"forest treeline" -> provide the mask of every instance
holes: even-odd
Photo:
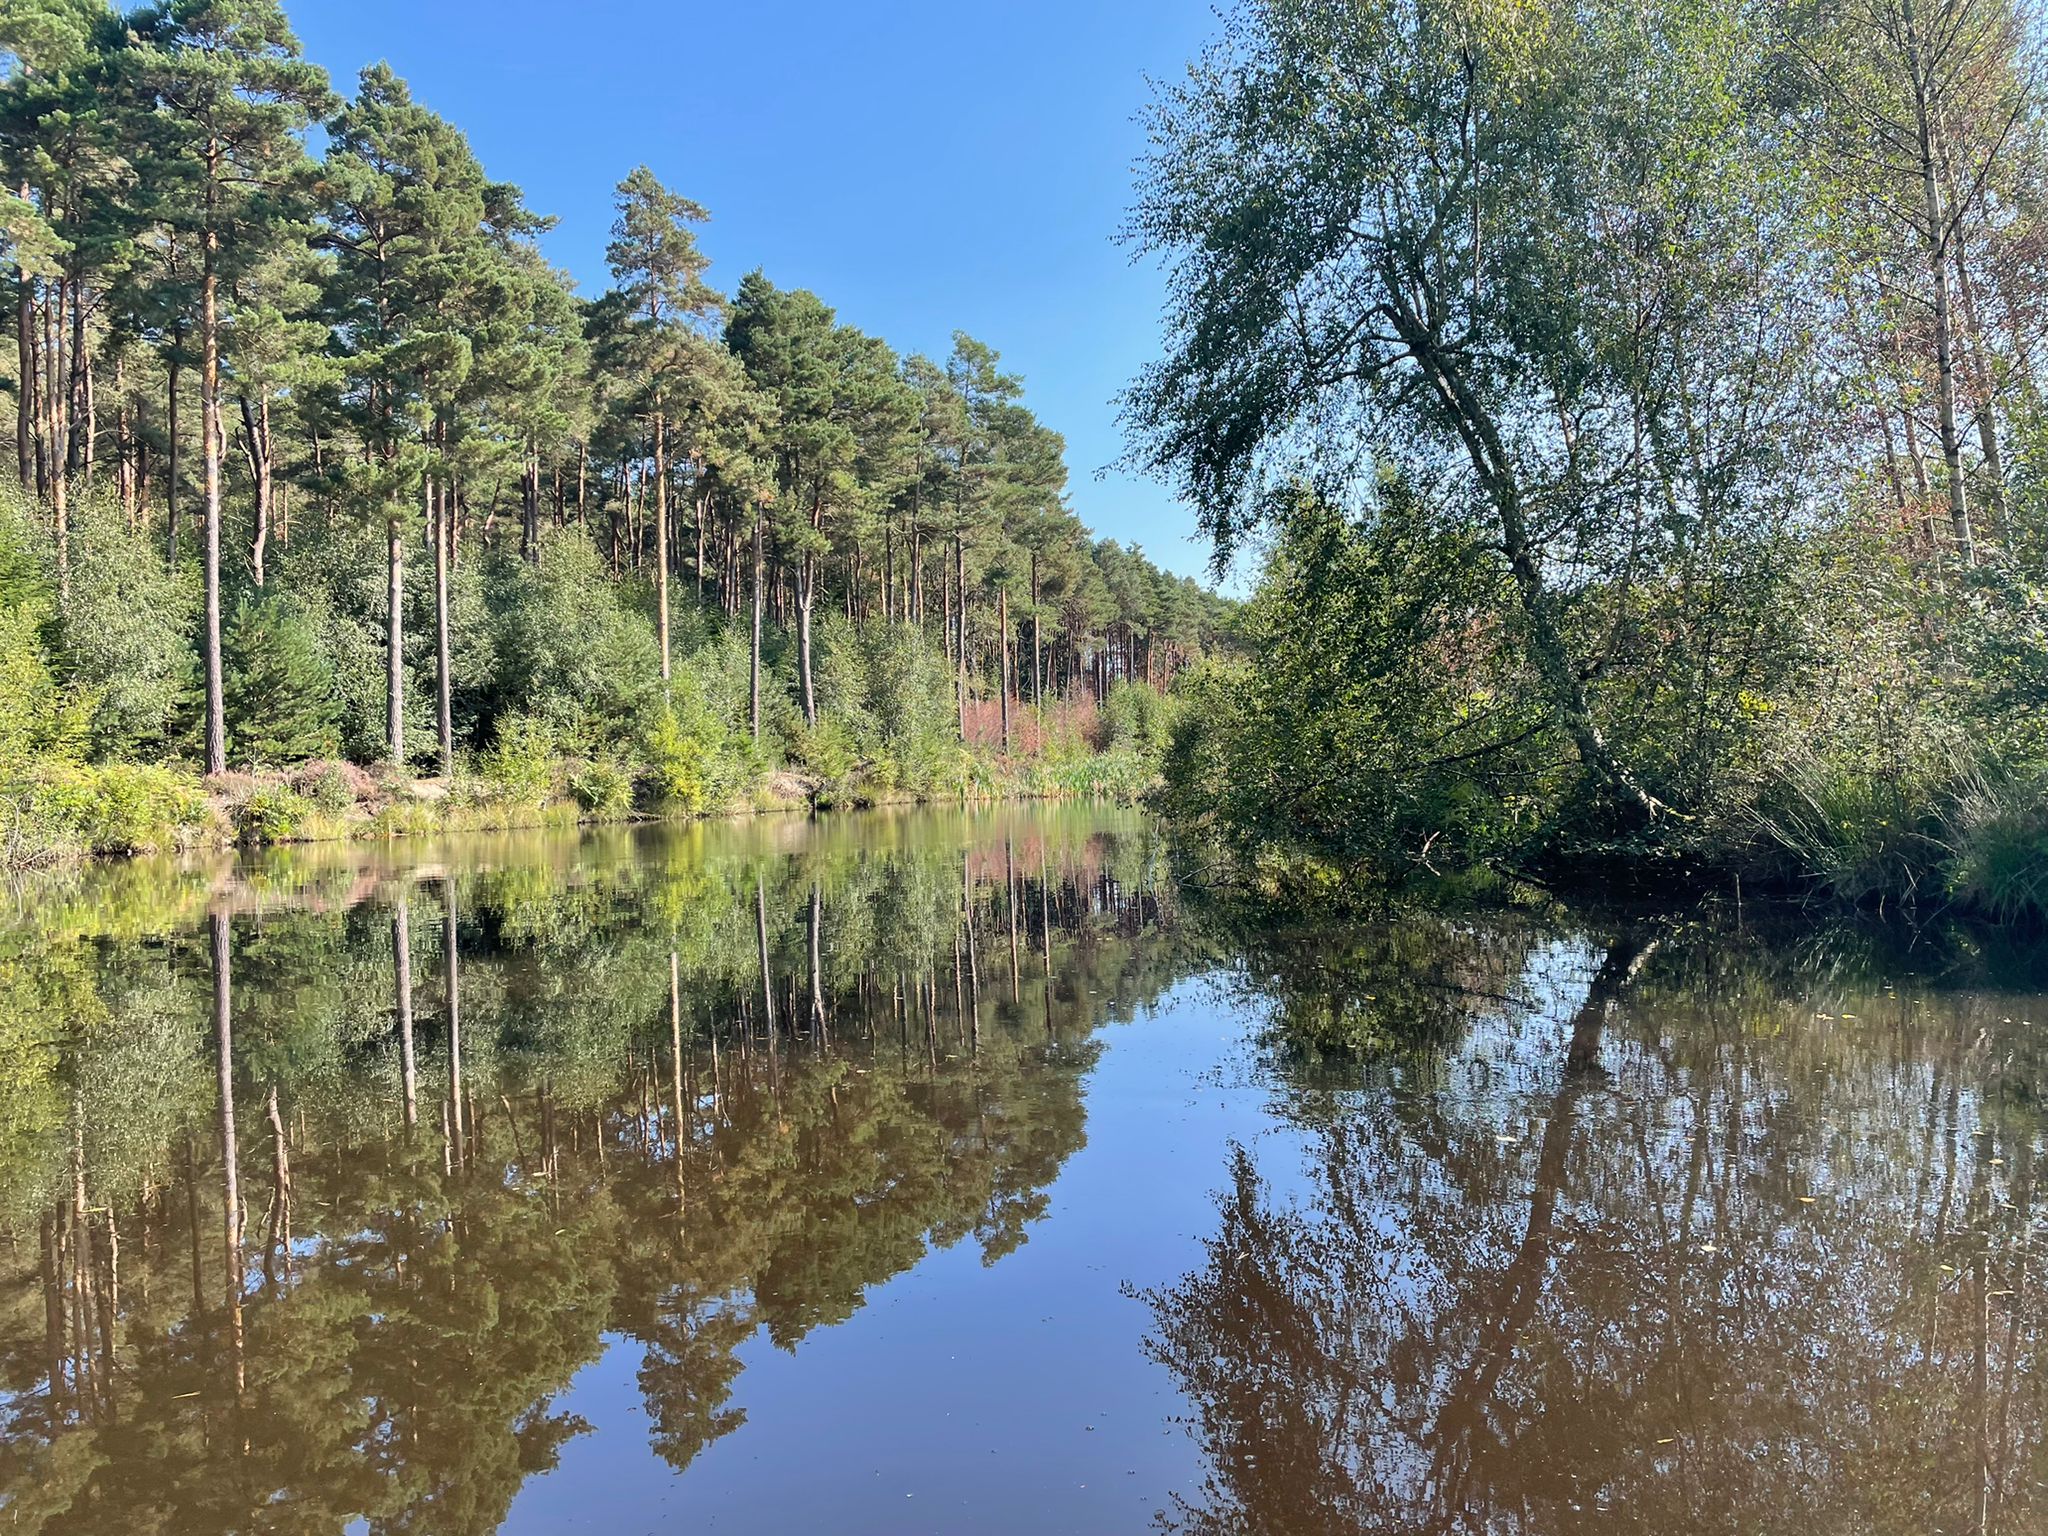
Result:
[[[384,765],[391,784],[422,768],[475,797],[533,801],[573,790],[587,812],[653,802],[690,809],[731,803],[784,762],[825,783],[924,793],[988,784],[1006,761],[1082,781],[1095,748],[1149,749],[1164,728],[1158,697],[1228,618],[1221,599],[1082,526],[1067,505],[1063,439],[1037,419],[993,349],[961,333],[946,359],[900,355],[813,295],[750,272],[727,294],[712,287],[698,233],[708,213],[640,166],[618,184],[606,290],[585,299],[537,244],[552,221],[486,172],[462,134],[379,63],[344,98],[302,52],[276,0],[183,0],[125,13],[96,0],[17,0],[0,11],[0,251],[13,306],[14,466],[25,495],[0,507],[0,767],[15,804],[107,847],[148,841],[156,822],[96,811],[111,801],[159,808],[193,792],[153,768],[169,761],[212,775],[333,758]],[[269,834],[364,789],[359,776],[331,774],[265,794],[247,823]]]
[[[2048,909],[2048,640],[2040,575],[2048,534],[2043,474],[2048,146],[2039,16],[2022,0],[1346,0],[1244,0],[1214,50],[1156,96],[1130,238],[1170,270],[1166,351],[1126,395],[1133,454],[1195,503],[1223,556],[1251,549],[1264,564],[1248,618],[1250,661],[1217,669],[1171,747],[1168,801],[1185,820],[1208,822],[1263,883],[1320,893],[1447,875],[1631,869],[1647,881],[1821,890],[1855,902],[1962,903],[2000,917]]]

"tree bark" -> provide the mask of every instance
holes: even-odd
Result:
[[[654,518],[656,530],[657,602],[658,636],[660,652],[660,671],[665,693],[671,677],[670,602],[670,570],[667,441],[665,415],[657,410],[654,417]]]
[[[459,1164],[465,1160],[464,1106],[461,1055],[461,1025],[457,901],[454,877],[450,875],[443,879],[444,957],[449,1059],[449,1096],[455,1160]]]
[[[436,613],[437,727],[441,777],[451,783],[453,775],[452,666],[450,631],[451,517],[454,509],[451,490],[445,483],[438,485],[430,478],[426,481],[426,514],[433,541]]]
[[[260,590],[266,584],[266,556],[272,521],[272,454],[269,429],[269,405],[266,399],[259,408],[253,407],[247,394],[241,393],[239,399],[246,445],[246,452],[254,489],[254,527],[251,550],[253,584]]]
[[[1959,560],[1967,567],[1976,563],[1966,484],[1963,477],[1957,407],[1948,268],[1950,245],[1939,181],[1934,105],[1929,99],[1924,51],[1912,0],[1900,0],[1900,14],[1912,90],[1917,154],[1922,190],[1928,265],[1933,285],[1933,337],[1937,376],[1937,407],[1938,427],[1946,469],[1951,528]]]
[[[1007,603],[1007,586],[999,589],[999,631],[1000,713],[1002,750],[1007,756],[1011,747],[1011,684],[1010,639]]]
[[[966,649],[966,597],[964,579],[964,537],[957,531],[954,538],[954,616],[956,659],[956,696],[959,738],[964,744],[968,738],[967,709],[968,687]]]
[[[806,724],[815,729],[818,719],[815,692],[812,647],[813,615],[818,575],[818,563],[815,555],[807,551],[800,559],[797,577],[798,652],[802,700]]]
[[[753,740],[758,743],[761,737],[761,651],[764,595],[763,590],[763,546],[762,509],[756,504],[753,529],[752,615],[750,663],[750,727]]]
[[[394,511],[387,515],[387,550],[388,572],[387,609],[387,750],[393,767],[403,768],[406,762],[404,738],[404,668],[403,651],[404,543],[400,518]]]
[[[1421,315],[1403,303],[1392,318],[1404,344],[1422,370],[1458,436],[1497,517],[1535,668],[1583,767],[1620,807],[1647,819],[1661,809],[1618,760],[1595,719],[1581,678],[1569,657],[1529,533],[1518,480],[1494,425]],[[1388,285],[1393,292],[1407,292],[1397,276]]]
[[[35,443],[37,428],[35,405],[36,393],[36,351],[34,339],[34,311],[33,280],[22,265],[16,264],[17,292],[16,320],[17,362],[17,454],[19,480],[25,492],[34,489],[36,466]],[[29,190],[24,183],[21,194],[26,199]]]
[[[165,489],[167,561],[175,567],[179,553],[180,390],[182,330],[180,326],[174,328],[172,344],[168,352],[166,364],[167,369]]]
[[[1042,710],[1044,699],[1044,673],[1040,606],[1039,561],[1038,552],[1034,550],[1031,557],[1031,580],[1033,675],[1033,703]]]
[[[218,174],[218,147],[208,146],[208,229],[204,238],[201,305],[203,516],[205,723],[205,772],[212,776],[226,770],[226,743],[221,645],[221,476],[220,453],[218,299],[218,233],[212,228],[213,180]]]

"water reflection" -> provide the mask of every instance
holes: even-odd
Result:
[[[1026,1241],[1054,1179],[1084,1139],[1082,1083],[1100,1049],[1095,1026],[1151,999],[1188,964],[1152,830],[1142,820],[1077,813],[699,828],[628,838],[503,840],[441,863],[329,850],[238,865],[130,866],[39,887],[0,940],[0,1501],[19,1530],[231,1530],[490,1532],[521,1486],[590,1426],[557,1404],[570,1379],[619,1337],[633,1342],[652,1449],[678,1470],[743,1422],[740,1348],[759,1334],[784,1347],[855,1312],[868,1290],[937,1249],[971,1244],[989,1264]]]
[[[1203,1263],[1177,1283],[1150,1290],[1151,1351],[1184,1392],[1207,1471],[1200,1492],[1173,1500],[1160,1524],[1182,1532],[2032,1532],[2048,1519],[2035,1186],[2043,1074],[2032,1014],[2040,1000],[1893,981],[1822,945],[1789,953],[1733,937],[1635,931],[1599,940],[1561,940],[1517,924],[1405,923],[1338,946],[1300,944],[1254,953],[1244,972],[1286,1037],[1360,1044],[1356,1064],[1285,1048],[1271,1108],[1306,1135],[1300,1166],[1267,1166],[1237,1147]]]
[[[1231,1532],[2032,1532],[2048,1521],[2036,1218],[2045,990],[1965,945],[1903,961],[1866,938],[1637,924],[1590,932],[1502,915],[1278,935],[1233,930],[1175,900],[1150,823],[1086,810],[1034,810],[473,841],[443,849],[302,849],[243,863],[115,866],[26,885],[0,929],[0,1505],[23,1531],[489,1533],[585,1505],[637,1530],[689,1511],[767,1529],[929,1529]]]

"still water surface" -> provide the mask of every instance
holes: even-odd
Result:
[[[1175,894],[1159,828],[1135,814],[1023,808],[279,852],[239,864],[121,865],[22,886],[0,934],[0,1517],[22,1532],[540,1532],[2037,1532],[2048,1519],[2035,1177],[2048,1005],[2017,962],[1937,943],[1902,957],[1864,936],[1635,923],[1597,932],[1521,918],[1439,919],[1279,937],[1230,931]],[[1288,1042],[1337,1032],[1362,1049],[1321,1055]]]

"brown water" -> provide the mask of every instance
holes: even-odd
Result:
[[[241,865],[128,865],[24,885],[0,934],[0,1519],[25,1532],[614,1532],[2034,1532],[2048,1527],[2035,1175],[2048,1005],[2017,959],[1930,939],[1902,955],[1869,936],[1638,923],[1592,931],[1525,918],[1440,919],[1283,937],[1231,931],[1176,895],[1158,829],[1139,816],[1062,807],[286,852]]]

